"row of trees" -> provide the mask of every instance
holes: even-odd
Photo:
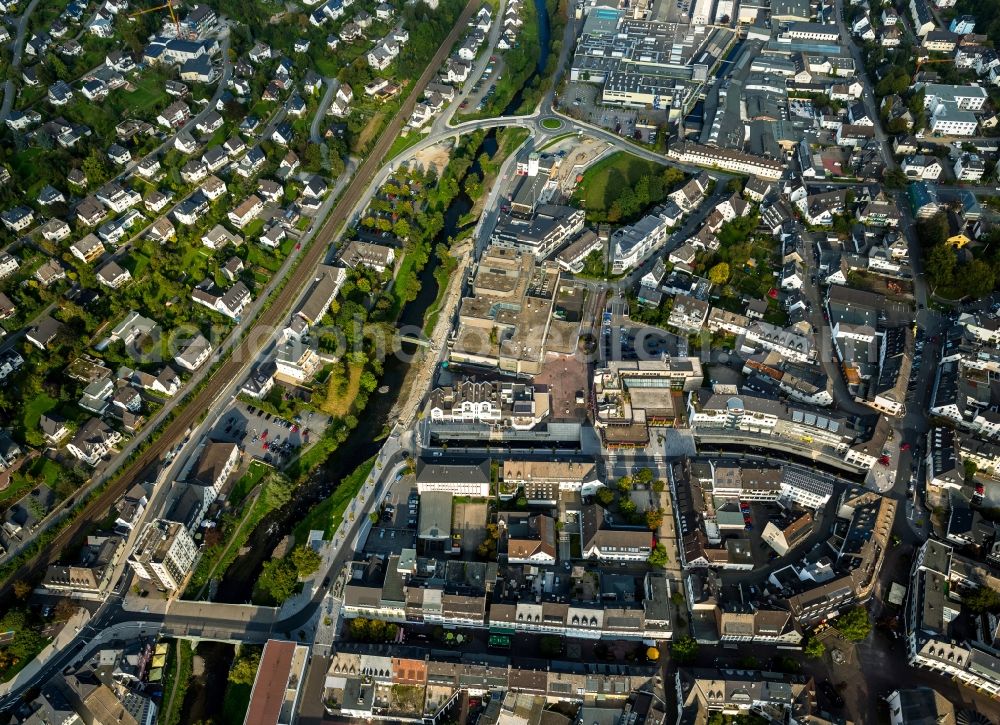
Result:
[[[362,618],[349,619],[348,630],[351,639],[356,641],[374,643],[392,642],[398,635],[398,625],[385,621]]]

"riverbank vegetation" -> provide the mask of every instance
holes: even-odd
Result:
[[[169,650],[164,672],[161,708],[157,721],[165,725],[180,725],[184,700],[193,671],[193,652],[191,643],[186,640],[173,640]]]
[[[293,534],[297,543],[304,543],[307,539],[310,530],[320,530],[324,532],[324,538],[330,538],[341,522],[347,506],[357,495],[374,466],[375,461],[374,457],[363,463],[341,481],[332,494],[317,506],[313,508],[293,530]]]
[[[184,590],[184,599],[202,599],[208,592],[208,586],[213,578],[220,578],[228,567],[237,557],[254,529],[269,514],[291,500],[292,486],[288,478],[274,471],[268,471],[265,475],[255,470],[250,472],[234,486],[234,492],[241,492],[243,499],[228,502],[230,507],[222,517],[219,525],[205,530],[204,541],[197,564]],[[243,492],[249,484],[246,477],[257,477],[261,482],[257,494],[251,498],[248,505],[241,505],[251,491]]]
[[[320,556],[314,549],[306,545],[299,545],[286,557],[267,561],[256,583],[253,598],[253,603],[267,605],[279,605],[300,590],[299,582],[315,573],[323,562]]]

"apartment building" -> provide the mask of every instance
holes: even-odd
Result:
[[[151,582],[160,590],[172,593],[177,591],[190,571],[197,555],[197,548],[184,526],[179,523],[159,519],[148,523],[144,526],[129,557],[129,563],[140,578]]]
[[[538,259],[546,258],[579,234],[583,229],[585,218],[583,210],[572,207],[547,204],[538,206],[534,213],[527,219],[514,216],[503,218],[495,228],[491,237],[491,243],[496,246],[534,255]]]
[[[669,231],[676,222],[676,218],[662,212],[648,215],[634,224],[617,230],[612,235],[610,241],[610,260],[613,273],[620,274],[640,265],[652,254],[663,246],[669,237]]]

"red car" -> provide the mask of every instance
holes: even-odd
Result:
[[[301,250],[301,243],[297,243],[295,247],[296,250]]]
[[[266,440],[269,432],[267,431],[269,430],[264,430],[261,435],[261,439]]]
[[[977,484],[975,488],[975,493],[980,496],[984,495],[984,486],[981,484]]]
[[[297,425],[293,425],[291,428],[291,432],[294,433],[298,431],[298,427]]]
[[[890,463],[890,460],[888,456],[884,455],[880,457],[878,462],[882,465],[888,467]]]
[[[268,442],[265,441],[262,445],[263,450],[267,450],[269,449],[269,445]]]

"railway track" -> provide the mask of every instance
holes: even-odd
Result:
[[[154,440],[152,444],[120,473],[116,479],[87,504],[83,511],[40,552],[9,575],[2,584],[0,595],[7,595],[15,581],[35,578],[48,566],[58,560],[63,549],[73,542],[90,523],[100,519],[140,474],[164,455],[174,443],[184,437],[188,429],[197,425],[201,414],[211,409],[218,395],[229,382],[243,375],[271,338],[252,333],[262,328],[274,328],[286,318],[306,286],[313,280],[317,266],[325,259],[328,246],[348,221],[348,217],[365,192],[369,182],[384,165],[384,158],[411,114],[425,86],[436,74],[467,27],[468,22],[481,5],[481,0],[470,0],[446,38],[377,142],[321,228],[304,251],[299,263],[292,271],[271,305],[262,312],[231,351],[224,363],[211,375],[205,387],[183,406],[177,415]]]

